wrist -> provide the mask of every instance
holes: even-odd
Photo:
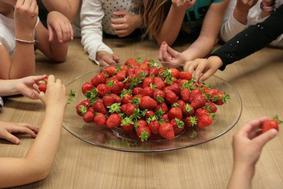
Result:
[[[47,104],[46,107],[46,115],[49,115],[53,117],[60,116],[62,116],[64,113],[65,108],[65,104],[61,104],[57,103],[59,104]]]
[[[236,160],[233,166],[233,170],[235,171],[244,172],[248,175],[247,176],[253,177],[255,170],[255,164],[246,162],[238,162]]]
[[[18,39],[30,41],[33,41],[34,40],[34,36],[33,32],[17,32],[16,30],[16,36],[15,34],[17,40]]]

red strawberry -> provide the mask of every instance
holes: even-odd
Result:
[[[116,74],[117,70],[118,69],[114,66],[108,66],[103,69],[103,70],[106,74],[107,72],[107,75],[111,76],[110,77]]]
[[[155,77],[153,80],[153,84],[157,87],[155,88],[162,90],[165,86],[165,84],[163,80],[159,77]]]
[[[125,65],[127,65],[131,67],[138,66],[139,65],[136,60],[137,59],[131,58],[129,59],[125,62]]]
[[[140,87],[136,87],[134,88],[133,89],[133,94],[136,95],[141,94],[143,89]]]
[[[186,88],[185,88],[181,90],[181,96],[182,100],[186,101],[184,102],[189,102],[190,100],[190,90]]]
[[[205,95],[199,95],[195,97],[191,102],[191,106],[195,109],[196,109],[200,108],[204,106],[206,102],[206,100],[204,96]]]
[[[46,76],[45,78],[37,82],[38,88],[38,90],[44,93],[46,92],[47,86],[47,82],[48,78]]]
[[[226,94],[222,91],[219,91],[217,95],[214,97],[213,102],[218,105],[221,105],[227,102],[230,98],[230,96]]]
[[[110,92],[110,88],[105,84],[99,84],[96,89],[99,95],[102,96],[103,96]]]
[[[217,112],[217,106],[212,102],[206,102],[205,107],[204,107],[209,113],[213,113]]]
[[[133,96],[129,94],[125,94],[122,99],[122,103],[125,104],[130,103],[133,97],[131,97]]]
[[[189,72],[187,72],[183,71],[179,73],[179,77],[180,79],[191,80],[192,78],[192,74]]]
[[[164,91],[165,93],[165,99],[171,104],[175,103],[178,99],[178,96],[172,91],[168,89]]]
[[[206,109],[200,108],[196,110],[195,115],[198,117],[205,115],[208,116],[209,114],[209,113]]]
[[[169,122],[169,118],[167,113],[166,113],[162,115],[161,119],[164,121],[165,121]]]
[[[151,86],[149,85],[153,83],[153,78],[149,77],[146,77],[143,82],[143,88]]]
[[[91,80],[91,84],[96,87],[97,86],[101,83],[105,83],[106,82],[106,78],[104,74],[103,73],[99,73],[99,74],[92,78]]]
[[[178,84],[179,83],[174,82],[176,83],[174,83],[171,85],[165,88],[171,90],[172,91],[176,94],[178,94],[176,95],[180,94],[180,88]]]
[[[148,126],[145,120],[138,120],[136,124],[137,129],[139,127],[144,127]]]
[[[154,90],[150,87],[146,87],[142,89],[141,94],[144,96],[148,96],[153,97]]]
[[[148,109],[150,110],[156,108],[157,104],[157,102],[152,98],[148,96],[144,96],[141,98],[140,107],[143,109]]]
[[[159,128],[159,132],[160,136],[161,136],[166,139],[169,140],[171,140],[175,138],[174,129],[172,125],[172,124],[165,122],[164,122],[160,124]]]
[[[185,128],[185,124],[182,120],[175,118],[176,119],[172,119],[170,122],[172,125],[174,129],[174,133],[177,134],[181,133]]]
[[[115,94],[111,94],[111,96],[115,101],[115,103],[120,103],[121,102],[121,98],[117,95]]]
[[[178,100],[177,102],[172,105],[175,107],[180,107],[183,112],[185,107],[185,102],[182,100]]]
[[[133,132],[134,127],[134,123],[131,119],[130,117],[126,117],[122,120],[121,124],[122,128],[126,134],[127,132],[128,134]]]
[[[148,111],[147,110],[145,114],[146,118],[149,118],[155,115],[155,113],[153,111],[149,110]]]
[[[111,87],[111,92],[115,94],[119,95],[124,88],[124,84],[120,81],[115,80],[114,79],[113,84]]]
[[[111,114],[108,118],[106,122],[106,126],[109,128],[112,128],[120,126],[121,122],[121,118],[119,114],[113,113],[115,114]]]
[[[76,111],[78,115],[82,116],[86,113],[88,108],[84,105],[82,104],[78,104],[76,107]]]
[[[85,82],[84,84],[83,82],[82,89],[82,93],[85,94],[93,89],[93,85],[91,83],[87,82]]]
[[[279,124],[283,123],[282,122],[281,119],[280,121],[278,116],[276,116],[276,117],[272,119],[268,119],[263,121],[260,127],[262,132],[262,133],[266,132],[271,129],[277,129],[275,130],[279,131]]]
[[[87,107],[87,109],[90,105],[90,103],[89,99],[86,99],[82,101],[78,104],[81,104]]]
[[[136,130],[138,136],[142,142],[146,141],[150,138],[151,134],[150,128],[147,126],[138,126]]]
[[[152,67],[151,69],[150,67],[149,74],[152,76],[157,76],[159,73],[159,69],[156,67]]]
[[[155,90],[154,91],[153,96],[155,100],[159,103],[165,102],[164,101],[165,94],[164,91],[157,89]]]
[[[187,102],[183,108],[183,113],[186,115],[193,115],[194,114],[194,110],[192,106],[189,104]]]
[[[149,127],[152,133],[154,134],[158,134],[159,132],[159,126],[160,126],[158,121],[157,120],[153,120],[155,121],[151,121],[149,124]]]
[[[171,75],[175,78],[178,79],[180,75],[180,71],[178,69],[174,68],[170,68]]]
[[[108,94],[104,96],[103,97],[103,102],[105,106],[106,107],[107,107],[111,105],[116,102],[116,101],[112,94]]]
[[[86,122],[92,122],[94,117],[94,113],[90,111],[87,111],[83,116],[83,120]]]
[[[198,116],[198,121],[197,126],[200,128],[204,128],[210,126],[212,124],[213,120],[209,115],[203,115],[199,117]]]
[[[107,111],[105,107],[102,99],[97,99],[93,105],[93,108],[95,112],[101,112],[99,113],[106,114],[107,112]]]
[[[168,111],[168,105],[167,107],[166,103],[160,103],[162,104],[158,104],[155,110],[155,111],[162,110],[163,113],[167,113]]]
[[[118,81],[122,81],[125,80],[125,79],[127,75],[127,71],[126,70],[122,70],[118,72],[115,76],[115,77]]]
[[[97,112],[99,113],[95,113],[93,120],[93,122],[99,126],[106,126],[106,118],[104,114]]]
[[[191,91],[190,96],[189,102],[190,101],[191,103],[195,97],[196,99],[196,96],[202,95],[202,94],[201,90],[197,89],[195,89]]]
[[[182,116],[183,117],[181,108],[177,107],[173,107],[169,110],[168,114],[168,118],[171,120],[176,118],[180,120],[182,120]]]
[[[133,104],[129,103],[125,104],[124,103],[121,107],[121,111],[127,115],[128,116],[132,115],[134,112],[136,108]]]
[[[197,118],[194,116],[190,116],[186,118],[185,119],[185,125],[189,127],[193,127],[197,125]]]

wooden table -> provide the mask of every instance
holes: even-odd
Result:
[[[90,188],[105,189],[179,189],[183,188],[202,189],[218,189],[225,188],[232,168],[232,152],[231,143],[232,135],[247,121],[265,115],[272,116],[279,113],[283,118],[283,73],[283,55],[282,50],[270,49],[265,49],[238,63],[228,67],[224,73],[218,71],[217,75],[230,82],[239,92],[243,101],[243,113],[237,125],[228,133],[218,139],[208,143],[194,147],[167,153],[149,154],[126,153],[99,148],[80,141],[64,130],[59,150],[52,170],[49,177],[44,181],[19,188],[36,188],[69,189],[73,188],[86,189]],[[271,142],[265,147],[257,167],[257,171],[253,182],[256,189],[277,189],[283,187],[283,136],[282,131],[278,137]],[[67,82],[73,78],[98,67],[89,61],[87,56],[83,51],[78,40],[71,44],[69,56],[66,63],[57,65],[46,64],[46,60],[39,54],[38,73],[54,74]],[[0,120],[32,123],[40,126],[44,113],[44,109],[40,103],[31,101],[24,98],[11,98],[7,104],[4,111],[0,116]],[[124,60],[129,57],[143,57],[156,58],[158,47],[150,42],[131,43],[123,44],[117,40],[107,41],[113,47],[115,52]],[[18,146],[4,143],[0,143],[0,156],[8,156],[19,157],[24,155],[32,144],[33,139],[23,139],[22,144]],[[184,49],[185,45],[178,48]]]

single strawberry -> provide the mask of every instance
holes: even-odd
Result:
[[[192,127],[196,126],[198,121],[197,117],[193,116],[189,116],[185,118],[185,125],[188,127]]]
[[[198,117],[198,121],[197,126],[200,128],[204,128],[209,126],[213,123],[213,119],[208,115],[203,115]]]
[[[181,108],[179,107],[173,107],[169,110],[168,114],[168,118],[171,120],[176,118],[180,120],[182,120],[183,115],[182,112]]]
[[[41,92],[45,93],[47,89],[47,78],[45,78],[37,82],[38,90]]]
[[[174,119],[173,119],[169,122],[172,124],[174,131],[175,134],[178,134],[182,132],[185,128],[185,123],[181,120],[176,118]]]
[[[125,94],[122,98],[122,103],[125,104],[130,103],[132,101],[133,97],[133,96],[129,94]]]
[[[171,104],[175,103],[178,99],[178,96],[172,91],[168,89],[164,91],[165,93],[165,99]]]
[[[191,80],[192,78],[192,74],[189,72],[187,72],[183,71],[179,73],[179,77],[180,79]]]
[[[276,116],[272,119],[268,119],[263,121],[260,127],[262,132],[262,133],[266,132],[271,129],[277,129],[275,130],[279,131],[279,126],[282,122],[283,123],[279,118],[280,117]]]
[[[162,115],[161,120],[168,122],[169,122],[169,117],[167,113],[166,113]]]
[[[191,103],[194,99],[195,98],[200,95],[202,95],[202,91],[199,89],[195,89],[193,90],[192,90],[190,94],[189,100]]]
[[[180,94],[183,101],[188,102],[190,101],[190,90],[186,88],[182,89]]]
[[[143,88],[147,87],[151,87],[150,86],[153,82],[153,78],[151,77],[146,77],[143,81]]]
[[[205,99],[204,95],[199,95],[195,97],[191,102],[191,106],[195,109],[201,108],[201,107],[205,106],[206,101],[206,97]]]
[[[185,107],[185,102],[182,100],[178,100],[177,102],[173,104],[173,107],[180,107],[183,112]]]
[[[206,109],[202,108],[200,108],[195,111],[195,115],[198,117],[205,115],[208,116],[209,114],[209,113]]]
[[[86,122],[92,122],[94,117],[94,113],[90,111],[87,111],[83,116],[83,120]]]
[[[93,85],[91,83],[87,82],[85,82],[84,84],[83,82],[82,89],[82,93],[85,94],[93,89]]]
[[[141,94],[143,96],[148,96],[153,97],[154,91],[151,87],[146,87],[142,89]]]
[[[148,96],[143,96],[141,99],[140,106],[142,109],[146,109],[151,110],[156,108],[157,106],[157,102],[152,98]]]
[[[213,113],[217,112],[217,106],[212,102],[206,102],[205,107],[204,105],[204,109],[206,109],[209,113]]]
[[[111,77],[112,76],[116,74],[117,72],[117,68],[114,66],[108,66],[104,68],[103,71],[104,72],[109,76]]]
[[[120,103],[113,103],[112,105],[108,106],[109,110],[109,113],[120,113],[121,112],[121,108]]]
[[[135,87],[134,89],[133,87],[133,93],[134,95],[138,95],[142,93],[143,88],[139,87]]]
[[[178,79],[180,75],[180,71],[178,69],[174,68],[170,68],[171,75],[175,78]]]
[[[121,91],[124,89],[124,85],[121,81],[115,80],[112,81],[114,82],[110,84],[111,86],[110,85],[111,91],[111,92],[115,94],[120,95]]]
[[[168,89],[172,91],[176,94],[179,95],[180,94],[180,90],[181,90],[178,84],[179,83],[174,82],[176,83],[173,83],[169,86],[166,87],[166,89]]]
[[[94,123],[99,126],[106,126],[106,118],[104,114],[98,112],[96,113],[95,114],[93,120]]]
[[[159,73],[159,69],[157,67],[153,67],[149,69],[149,74],[152,76],[157,76]]]
[[[168,105],[167,107],[166,103],[160,103],[162,104],[158,104],[155,110],[156,111],[161,110],[163,113],[167,113],[168,111]]]
[[[132,133],[134,128],[134,123],[130,117],[126,117],[121,121],[121,125],[124,132],[130,134],[128,133]]]
[[[127,75],[127,71],[125,70],[120,70],[115,76],[115,78],[119,81],[124,81],[125,80]]]
[[[160,124],[159,129],[159,135],[164,138],[168,140],[171,140],[175,138],[174,129],[171,123],[165,122],[164,122]]]
[[[97,74],[99,75],[94,76],[91,80],[91,84],[95,87],[102,83],[105,83],[106,82],[106,78],[104,74],[102,73]]]
[[[100,96],[102,97],[109,93],[110,92],[110,88],[105,84],[99,84],[96,88],[97,91]]]
[[[108,118],[106,122],[106,126],[109,128],[112,128],[120,126],[121,122],[121,118],[119,114],[115,113],[113,114],[111,114]]]
[[[136,132],[141,141],[143,142],[147,141],[150,137],[151,135],[151,131],[149,127],[147,126],[138,126],[136,130]]]
[[[153,111],[149,110],[147,112],[146,110],[145,117],[148,118],[149,118],[155,115],[155,113]]]
[[[156,120],[152,120],[154,121],[150,121],[149,125],[148,125],[150,129],[153,134],[158,134],[159,132],[159,127],[160,125],[158,121]]]
[[[131,58],[129,59],[125,62],[125,66],[126,65],[130,67],[134,67],[139,65],[136,60],[137,59]]]
[[[76,107],[76,111],[79,116],[83,116],[87,111],[88,109],[85,105],[81,104],[78,104]]]
[[[116,101],[112,94],[108,94],[104,96],[103,97],[103,102],[105,107],[111,106],[112,104],[116,102]]]
[[[134,112],[136,108],[133,104],[129,103],[125,104],[124,103],[121,107],[121,111],[127,115],[128,116],[132,115]]]
[[[164,101],[165,95],[164,91],[157,89],[155,90],[154,91],[153,96],[155,100],[159,103],[163,103]]]
[[[165,86],[165,82],[159,77],[155,77],[153,80],[153,84],[157,87],[155,88],[162,90]]]

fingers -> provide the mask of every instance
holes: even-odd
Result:
[[[129,35],[129,31],[125,30],[116,30],[115,32],[117,36],[118,34],[118,37],[127,37],[125,36]]]
[[[255,138],[254,139],[253,141],[261,146],[261,148],[268,142],[271,140],[277,135],[278,131],[276,129],[272,129],[260,135]]]
[[[120,59],[118,55],[113,54],[113,58],[116,63],[119,63]]]
[[[203,60],[199,61],[199,62],[196,68],[194,73],[195,77],[195,78],[198,82],[201,76],[202,76],[204,72],[207,67],[207,60]]]
[[[213,74],[217,71],[211,68],[205,72],[199,79],[199,81],[205,81],[206,80],[213,75]]]
[[[53,75],[49,75],[48,80],[48,85],[54,83],[55,81],[55,76]]]
[[[53,27],[48,24],[47,28],[48,26],[48,34],[49,38],[48,36],[49,40],[48,38],[49,42],[50,42],[54,40],[54,33],[52,28]]]
[[[171,53],[171,56],[176,57],[180,54],[180,53],[172,48],[168,45],[167,46],[167,50],[170,55]]]
[[[8,129],[9,132],[14,133],[28,134],[33,137],[36,137],[36,132],[35,132],[31,129],[28,127],[27,128],[24,124],[24,126],[15,126],[11,128]]]
[[[241,135],[246,136],[248,136],[250,132],[251,133],[253,131],[258,129],[263,121],[267,119],[268,118],[265,117],[251,121],[245,125],[240,129],[238,133]]]
[[[121,17],[117,18],[111,18],[111,23],[112,25],[125,24],[126,23],[126,19],[124,17]]]
[[[126,15],[127,14],[129,13],[126,11],[122,11],[124,10],[120,11],[117,11],[113,12],[114,17],[115,16],[119,16],[118,17],[120,16],[121,17]]]
[[[128,25],[123,23],[124,24],[111,24],[111,25],[113,29],[118,31],[121,30],[127,30],[128,29]]]
[[[2,138],[14,144],[20,144],[20,139],[13,135],[7,131],[5,130],[3,133],[2,137],[4,137]]]

